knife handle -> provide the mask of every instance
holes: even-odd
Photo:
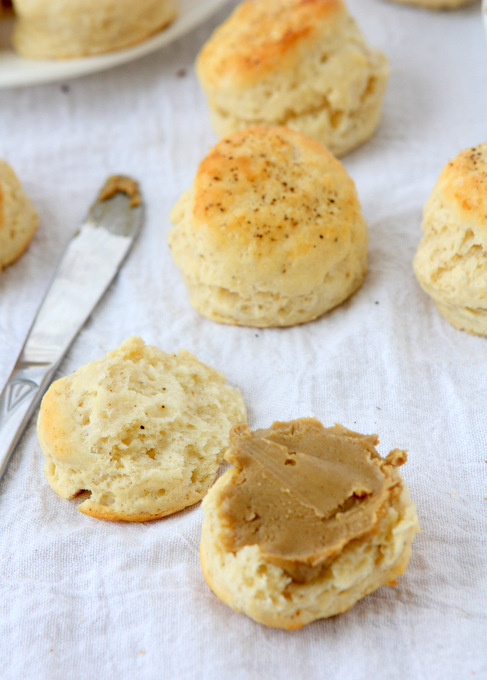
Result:
[[[56,367],[51,364],[26,363],[19,358],[0,396],[0,480],[2,479],[13,451],[21,436],[25,426],[42,396],[46,386],[47,386]]]

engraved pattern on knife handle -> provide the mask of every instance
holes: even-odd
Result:
[[[22,433],[25,424],[32,414],[42,394],[42,386],[52,373],[52,366],[48,364],[29,362],[19,359],[16,366],[0,396],[0,479],[5,470],[12,452]]]
[[[14,410],[31,394],[33,390],[37,390],[39,386],[34,382],[32,380],[20,378],[16,378],[7,385],[2,406],[4,415],[7,415]]]

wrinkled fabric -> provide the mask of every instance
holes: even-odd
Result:
[[[75,501],[63,501],[46,485],[34,420],[30,423],[0,486],[0,677],[4,680],[85,678],[244,680],[303,678],[314,680],[464,679],[487,677],[487,418],[487,340],[458,331],[441,318],[414,278],[411,263],[420,235],[421,210],[443,165],[462,149],[487,140],[487,46],[478,3],[456,12],[429,12],[375,0],[349,0],[349,6],[370,42],[388,54],[392,68],[381,127],[372,140],[342,160],[356,184],[370,233],[369,270],[362,288],[345,304],[313,323],[287,329],[254,329],[219,325],[199,316],[189,305],[186,289],[166,244],[171,206],[191,182],[197,166],[215,139],[192,65],[198,50],[235,1],[189,35],[157,53],[123,67],[68,82],[0,92],[0,156],[12,164],[40,213],[40,228],[24,257],[0,275],[0,381],[5,382],[62,251],[107,174],[128,173],[139,179],[147,206],[147,222],[123,269],[62,362],[59,377],[104,354],[133,333],[169,352],[184,347],[223,372],[244,394],[252,429],[267,427],[274,421],[314,415],[327,427],[337,422],[362,433],[379,433],[382,456],[397,446],[410,452],[403,474],[418,508],[422,531],[414,541],[411,563],[395,587],[383,587],[344,614],[291,633],[265,628],[225,607],[207,588],[199,566],[198,551],[202,513],[199,505],[162,520],[136,525],[99,521],[77,513]]]

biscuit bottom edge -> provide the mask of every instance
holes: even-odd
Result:
[[[273,292],[256,291],[252,296],[245,297],[237,292],[222,287],[194,282],[185,277],[191,305],[203,316],[213,321],[224,324],[261,328],[270,327],[289,327],[314,321],[344,303],[358,291],[362,285],[366,274],[366,263],[361,260],[350,279],[336,280],[332,286],[327,282],[306,294],[289,297]]]
[[[440,315],[458,330],[464,331],[476,336],[487,337],[487,309],[481,308],[454,306],[448,303],[432,297],[435,306]]]
[[[310,138],[318,141],[337,158],[344,156],[365,143],[374,136],[380,125],[382,117],[383,102],[386,86],[386,78],[380,79],[376,77],[377,83],[375,97],[367,100],[360,109],[347,112],[339,110],[330,112],[330,105],[323,103],[321,108],[316,106],[309,110],[282,117],[270,119],[257,118],[242,118],[237,114],[210,105],[210,116],[212,127],[216,133],[221,139],[237,131],[258,126],[283,126],[300,133]]]

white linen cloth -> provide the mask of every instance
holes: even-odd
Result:
[[[418,509],[423,532],[415,539],[411,563],[395,588],[383,587],[344,614],[292,633],[266,628],[224,606],[207,588],[199,566],[198,551],[202,515],[199,505],[163,520],[136,525],[98,521],[78,513],[75,502],[62,501],[46,484],[33,420],[19,445],[0,488],[0,676],[1,680],[86,678],[197,679],[422,680],[487,678],[487,340],[458,331],[441,318],[416,281],[410,264],[420,236],[421,210],[443,165],[462,149],[487,140],[487,47],[478,3],[456,12],[430,12],[376,0],[349,0],[349,6],[370,42],[388,54],[392,69],[381,127],[372,140],[342,160],[356,184],[370,232],[369,270],[363,287],[346,303],[317,321],[295,328],[260,330],[219,325],[199,316],[189,305],[186,290],[166,244],[170,208],[191,182],[197,165],[215,139],[193,68],[194,57],[214,26],[225,18],[234,2],[188,36],[142,61],[67,83],[0,92],[0,156],[12,164],[40,213],[40,228],[26,255],[0,275],[0,382],[5,382],[63,248],[107,175],[122,172],[139,178],[147,205],[147,222],[120,274],[63,361],[59,377],[104,354],[133,333],[169,352],[184,347],[224,373],[244,394],[252,428],[268,426],[272,421],[314,415],[327,425],[337,422],[363,433],[379,433],[381,454],[397,446],[410,450],[403,473]]]

